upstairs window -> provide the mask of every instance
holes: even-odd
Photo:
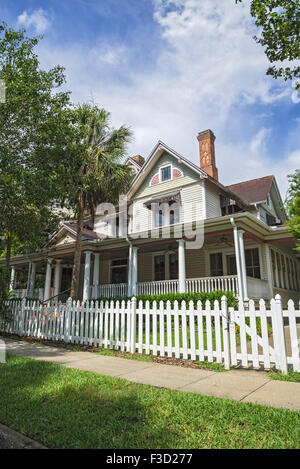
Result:
[[[171,202],[166,202],[158,204],[155,208],[154,213],[155,227],[161,227],[176,224],[180,222],[180,207],[179,203],[174,201],[169,201]]]
[[[171,166],[166,166],[161,169],[161,182],[163,182],[171,179]]]

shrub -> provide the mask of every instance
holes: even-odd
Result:
[[[237,307],[238,303],[236,295],[230,291],[225,292],[223,291],[217,290],[212,292],[190,293],[173,293],[154,295],[136,295],[137,302],[142,301],[144,305],[148,300],[151,306],[155,300],[159,303],[161,300],[165,304],[170,301],[172,308],[176,300],[179,303],[184,300],[187,304],[191,301],[193,301],[195,308],[199,299],[202,303],[203,308],[207,300],[209,300],[212,308],[213,308],[215,299],[220,302],[223,295],[227,297],[229,307]],[[128,301],[133,297],[123,296],[122,297],[106,298],[97,298],[97,301],[124,301]]]

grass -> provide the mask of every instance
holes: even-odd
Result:
[[[300,448],[300,439],[299,412],[294,412],[284,409],[269,408],[257,405],[237,402],[185,392],[169,390],[132,383],[118,378],[114,378],[69,368],[55,364],[9,355],[7,364],[0,365],[0,421],[14,429],[42,442],[46,446],[54,448],[76,448],[137,449],[142,448],[159,449],[226,448]]]
[[[300,373],[298,372],[293,371],[289,371],[287,375],[284,374],[280,371],[273,371],[273,370],[268,373],[269,378],[276,380],[286,381],[300,383]]]

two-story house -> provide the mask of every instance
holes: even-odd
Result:
[[[129,193],[121,199],[118,208],[105,203],[98,207],[93,221],[87,219],[83,234],[81,276],[82,299],[131,295],[194,291],[231,290],[237,293],[241,299],[269,299],[280,293],[285,302],[290,298],[300,301],[300,268],[295,249],[296,243],[285,224],[286,216],[274,175],[225,186],[219,180],[215,154],[215,137],[211,129],[198,134],[200,165],[196,165],[160,141],[156,145],[146,160],[139,155],[127,159],[126,163],[132,167],[134,177]],[[72,221],[63,224],[51,240],[51,247],[43,252],[11,258],[11,288],[15,288],[19,295],[39,296],[46,300],[50,298],[67,296],[70,288],[76,231],[76,224]],[[34,288],[37,277],[44,286],[39,292]]]

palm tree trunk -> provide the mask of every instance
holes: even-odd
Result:
[[[74,261],[72,276],[71,291],[70,295],[73,300],[78,299],[79,293],[80,268],[81,260],[81,255],[82,233],[83,229],[84,207],[85,209],[84,198],[81,193],[78,200],[78,205],[77,228],[77,233],[75,246]]]

